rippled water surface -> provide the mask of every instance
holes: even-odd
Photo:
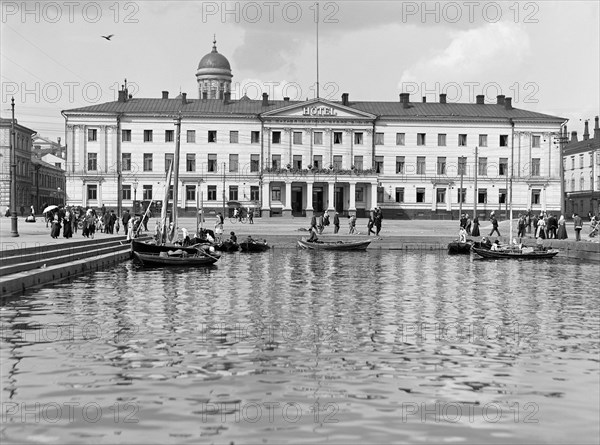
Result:
[[[2,442],[77,443],[412,443],[420,442],[571,443],[599,442],[599,265],[558,258],[535,262],[473,260],[466,256],[449,257],[440,253],[369,252],[365,253],[285,251],[224,256],[216,267],[194,270],[141,268],[131,262],[72,281],[49,286],[2,305]]]

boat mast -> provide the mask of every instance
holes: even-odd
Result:
[[[511,117],[509,121],[511,125],[511,158],[509,186],[509,245],[512,244],[513,236],[513,221],[512,223],[513,215],[513,194],[512,190],[513,180],[514,158],[514,122]]]
[[[166,179],[162,210],[161,211],[161,221],[160,240],[160,244],[164,244],[166,242],[167,230],[167,217],[169,197],[170,186],[171,182],[171,178],[173,167],[173,163],[169,163]]]
[[[478,164],[478,148],[476,145],[475,150],[474,172],[474,199],[473,218],[474,221],[477,216],[477,207],[478,193],[477,186]]]
[[[174,158],[173,165],[173,216],[172,214],[173,228],[170,234],[171,241],[176,240],[178,232],[177,218],[178,194],[179,163],[180,161],[180,144],[181,122],[181,115],[179,115],[176,120],[175,124],[177,129],[176,134],[176,141]]]

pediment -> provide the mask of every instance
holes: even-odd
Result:
[[[338,119],[342,120],[349,119],[372,120],[376,118],[376,115],[355,109],[350,106],[341,105],[340,103],[332,102],[322,99],[315,99],[302,103],[296,103],[292,105],[262,113],[261,116],[265,118],[279,118],[308,119],[312,120],[319,119]]]

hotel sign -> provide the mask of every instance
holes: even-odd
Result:
[[[334,108],[325,106],[307,106],[303,108],[303,116],[336,116],[338,112]]]

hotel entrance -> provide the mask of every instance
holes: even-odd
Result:
[[[313,187],[313,208],[314,212],[323,212],[324,210],[324,194],[323,187],[315,187],[317,186]]]
[[[336,186],[335,189],[334,204],[335,202],[335,211],[339,212],[342,215],[344,211],[344,187],[342,186]]]
[[[291,195],[291,200],[292,216],[303,216],[303,192],[301,186],[292,186]]]

